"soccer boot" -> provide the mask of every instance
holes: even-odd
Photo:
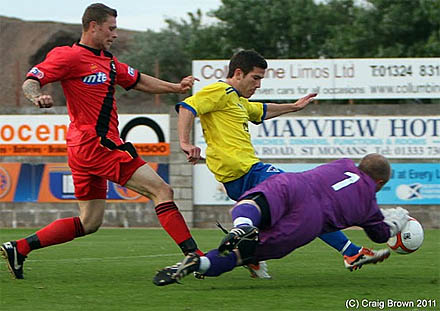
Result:
[[[205,279],[205,275],[200,273],[200,272],[195,271],[193,274],[195,278],[201,280]]]
[[[221,242],[219,248],[218,246],[218,251],[221,253],[229,252],[236,248],[242,242],[247,241],[258,242],[259,231],[257,227],[247,225],[245,226],[235,227],[231,229],[225,237]]]
[[[189,274],[198,270],[200,266],[200,257],[198,254],[194,253],[189,253],[178,267],[177,271],[173,274],[174,279],[178,281]]]
[[[200,260],[200,256],[195,253],[190,253],[183,259],[182,263],[178,263],[172,266],[165,267],[165,268],[157,272],[153,279],[153,283],[158,286],[163,286],[175,283],[179,283],[180,278],[181,279],[190,273],[196,272],[199,267]]]
[[[158,286],[163,286],[175,283],[177,282],[177,280],[173,278],[173,276],[181,263],[180,262],[172,266],[168,266],[163,269],[158,271],[154,277],[153,279],[153,283]]]
[[[368,248],[362,247],[357,255],[351,256],[344,256],[344,263],[345,267],[351,271],[359,269],[364,265],[374,263],[381,262],[390,256],[390,249],[382,249],[376,251]]]
[[[273,278],[269,275],[267,265],[268,264],[264,261],[262,261],[257,264],[248,264],[247,266],[243,266],[248,269],[250,273],[252,278],[260,278],[265,279],[269,279]]]
[[[6,260],[8,268],[13,278],[18,279],[23,279],[23,264],[26,258],[26,256],[20,254],[17,250],[17,245],[15,241],[3,243],[0,249],[3,258]]]

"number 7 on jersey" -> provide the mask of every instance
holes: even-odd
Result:
[[[349,177],[343,180],[332,185],[332,188],[336,191],[337,191],[354,183],[358,181],[361,178],[356,174],[348,171],[343,173],[348,176],[350,176]]]

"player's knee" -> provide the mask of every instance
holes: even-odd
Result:
[[[160,201],[173,200],[174,192],[174,191],[171,187],[171,186],[164,182],[157,190],[157,192],[156,196]]]
[[[84,232],[87,236],[87,234],[91,234],[97,231],[99,231],[98,230],[102,224],[102,220],[95,220],[91,221],[89,220],[85,220],[83,223]]]

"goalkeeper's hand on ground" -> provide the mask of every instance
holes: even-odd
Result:
[[[410,218],[410,217],[407,210],[402,208],[403,207],[396,207],[398,208],[385,209],[381,209],[381,211],[384,217],[384,221],[390,228],[390,237],[392,237],[402,230]]]

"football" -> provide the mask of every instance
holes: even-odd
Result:
[[[423,242],[424,238],[424,231],[422,225],[416,219],[411,217],[403,229],[395,236],[390,238],[387,243],[390,248],[394,251],[400,254],[408,254],[413,252],[420,248]]]

